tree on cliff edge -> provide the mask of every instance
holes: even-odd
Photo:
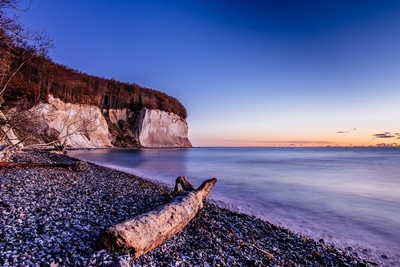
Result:
[[[47,56],[48,49],[52,47],[52,41],[47,36],[45,32],[34,32],[25,30],[23,26],[18,20],[17,16],[10,17],[8,11],[26,11],[30,6],[33,0],[29,2],[28,6],[23,9],[19,7],[19,0],[0,0],[0,106],[4,101],[3,96],[9,85],[19,72],[24,65],[35,57],[43,56]]]
[[[24,65],[35,57],[43,57],[47,55],[48,49],[52,47],[52,42],[47,36],[45,32],[34,32],[25,30],[22,24],[18,22],[18,18],[15,14],[12,18],[9,14],[15,11],[26,11],[34,0],[30,0],[28,5],[24,8],[19,7],[19,0],[0,0],[0,108],[4,101],[3,96],[5,92],[9,89],[9,85],[16,79],[21,69]],[[19,148],[19,144],[13,131],[18,124],[32,121],[32,114],[26,114],[21,118],[15,116],[8,118],[5,116],[2,109],[0,109],[0,158],[12,151]]]

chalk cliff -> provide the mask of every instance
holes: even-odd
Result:
[[[174,114],[159,110],[142,109],[140,112],[139,127],[139,142],[145,147],[159,148],[162,147],[190,147],[192,146],[188,138],[188,126],[185,120]]]
[[[97,106],[84,104],[77,104],[65,103],[59,99],[50,95],[48,98],[48,103],[42,103],[36,106],[31,109],[31,114],[35,114],[35,119],[38,131],[42,138],[49,141],[59,139],[62,145],[74,148],[94,148],[117,147],[137,147],[154,148],[177,147],[192,147],[188,137],[188,126],[185,120],[173,113],[160,110],[153,110],[144,108],[137,111],[133,111],[127,108],[119,109],[101,109]]]
[[[37,122],[38,129],[40,129],[40,134],[49,140],[60,140],[61,144],[73,148],[87,148],[112,147],[110,134],[108,130],[108,124],[101,112],[100,108],[92,105],[75,104],[65,103],[59,99],[49,95],[48,99],[48,103],[42,103],[36,106],[31,109],[31,114],[35,114],[35,119]]]

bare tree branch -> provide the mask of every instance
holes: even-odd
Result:
[[[0,71],[0,106],[2,103],[2,97],[13,79],[25,64],[35,57],[44,56],[47,54],[49,48],[53,47],[51,39],[48,38],[46,32],[42,32],[32,31],[24,29],[23,25],[18,22],[19,18],[15,15],[11,19],[6,10],[27,11],[30,7],[33,1],[31,0],[26,8],[19,8],[19,0],[0,0]]]
[[[0,91],[0,96],[3,95],[9,84],[13,77],[17,74],[24,64],[31,60],[34,56],[34,54],[32,54],[32,55],[20,63],[18,67],[13,71],[3,86],[3,87]]]
[[[44,148],[53,147],[62,151],[67,148],[69,142],[71,143],[70,138],[77,135],[86,136],[91,132],[96,130],[96,126],[95,124],[98,119],[97,115],[90,118],[81,118],[79,114],[73,115],[70,109],[65,117],[56,111],[54,107],[49,106],[55,110],[51,110],[43,111],[46,106],[40,105],[26,111],[9,111],[8,114],[9,120],[0,110],[0,134],[3,134],[0,138],[0,158],[9,158],[9,154],[15,152],[23,147],[28,148]],[[62,120],[60,124],[61,128],[52,130],[58,133],[51,138],[48,134],[43,132],[44,128],[37,126],[40,125],[45,125],[57,120]],[[10,140],[10,135],[14,136],[13,130],[18,130],[18,139],[14,141]],[[43,140],[42,136],[47,136],[47,140]]]

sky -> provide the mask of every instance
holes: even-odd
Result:
[[[48,54],[56,62],[89,74],[131,83],[162,91],[180,100],[188,112],[189,138],[194,146],[344,146],[400,143],[400,1],[347,1],[231,0],[117,0],[35,0],[28,11],[19,13],[21,22],[32,30],[46,31],[56,45]],[[22,6],[29,1],[21,0]]]

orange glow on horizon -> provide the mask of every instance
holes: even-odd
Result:
[[[312,140],[299,139],[299,140],[262,140],[230,139],[198,139],[194,138],[192,141],[193,146],[210,147],[328,147],[326,146],[335,147],[349,147],[358,146],[362,147],[381,146],[400,146],[400,142],[395,142],[398,140],[387,140],[368,138],[370,139],[358,139],[354,138],[350,139],[344,139],[340,138],[336,141],[326,141],[322,139],[320,140],[316,139]]]

